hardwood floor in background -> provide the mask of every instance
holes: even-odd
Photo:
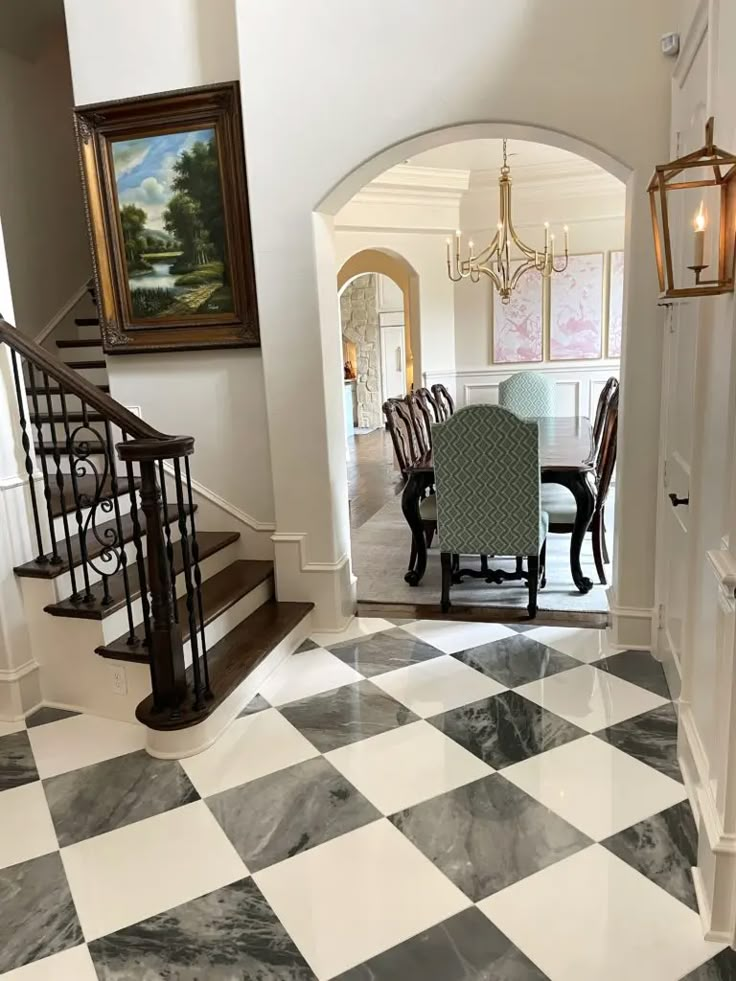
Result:
[[[402,484],[400,472],[395,468],[392,444],[388,432],[383,428],[367,434],[349,437],[347,445],[347,462],[351,528],[356,529],[368,520],[401,491]]]

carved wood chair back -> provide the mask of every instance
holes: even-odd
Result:
[[[441,383],[436,383],[430,388],[433,393],[440,417],[437,421],[446,421],[454,414],[455,404],[453,399],[445,385]]]
[[[596,463],[596,475],[597,485],[595,510],[599,512],[603,510],[610,487],[616,460],[619,400],[619,391],[617,383],[607,405]]]
[[[596,448],[600,448],[606,416],[609,406],[614,395],[617,395],[619,388],[619,381],[614,377],[610,377],[606,382],[601,392],[597,405],[593,429],[594,440]]]
[[[396,457],[401,472],[405,476],[410,466],[417,460],[421,453],[415,433],[414,426],[409,407],[404,399],[392,398],[383,402],[383,410]]]
[[[421,452],[428,452],[431,448],[431,426],[433,421],[432,412],[424,399],[415,392],[406,396],[406,403],[408,407],[417,443]]]
[[[440,415],[440,411],[435,398],[431,391],[427,387],[423,387],[416,390],[414,394],[422,407],[424,412],[431,420],[431,422],[439,422],[444,421]]]

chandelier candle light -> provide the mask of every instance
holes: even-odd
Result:
[[[544,250],[540,251],[525,244],[519,237],[514,227],[511,212],[511,176],[507,158],[507,140],[503,139],[503,162],[499,179],[500,215],[496,234],[490,243],[476,254],[473,240],[468,242],[467,258],[461,258],[462,231],[456,230],[454,256],[452,252],[452,240],[447,238],[447,275],[454,283],[466,278],[476,283],[480,281],[481,273],[489,276],[503,303],[508,305],[512,293],[522,276],[530,270],[535,270],[545,278],[550,278],[553,273],[563,272],[568,266],[568,227],[564,226],[564,249],[562,257],[555,254],[555,235],[551,233],[549,223],[544,222]],[[512,262],[518,262],[518,267],[512,271]]]

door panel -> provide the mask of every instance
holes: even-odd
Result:
[[[382,380],[383,400],[393,397],[403,397],[406,393],[405,368],[404,329],[403,325],[381,327]]]

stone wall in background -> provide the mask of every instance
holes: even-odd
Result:
[[[352,280],[340,297],[343,340],[354,343],[356,350],[356,363],[357,383],[356,387],[358,426],[362,428],[376,428],[382,425],[381,393],[379,360],[380,352],[379,323],[377,309],[377,277],[371,273]]]

